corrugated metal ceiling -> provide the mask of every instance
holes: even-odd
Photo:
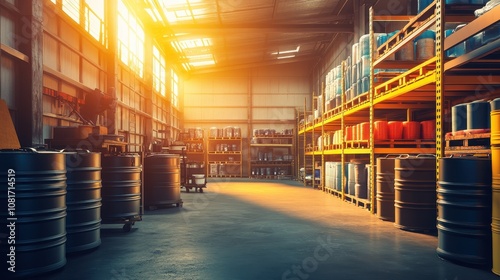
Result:
[[[191,74],[204,73],[254,67],[263,67],[275,64],[290,63],[300,61],[316,62],[337,33],[353,33],[353,16],[352,1],[346,0],[180,0],[144,0],[142,1],[132,1],[140,14],[146,18],[144,22],[146,26],[155,35],[155,40],[168,50],[177,48],[178,63]],[[195,66],[196,61],[203,63],[207,58],[215,60],[213,65]],[[186,47],[185,40],[189,40],[196,46]],[[146,13],[147,9],[154,9],[155,13]],[[200,39],[204,39],[204,43],[193,43]],[[277,59],[288,55],[291,58]]]

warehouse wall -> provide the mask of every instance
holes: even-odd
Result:
[[[110,24],[116,20],[116,0],[105,2],[107,12],[105,18],[98,23],[107,33],[98,38],[92,37],[85,29],[61,9],[61,1],[0,1],[0,35],[1,41],[0,62],[0,98],[5,100],[13,119],[22,146],[36,146],[44,144],[44,140],[53,137],[53,128],[57,126],[75,126],[83,123],[73,112],[73,107],[78,109],[87,94],[95,90],[110,94],[115,94],[117,98],[116,119],[114,114],[102,113],[97,124],[107,126],[111,133],[123,135],[129,144],[129,151],[141,151],[155,140],[168,143],[176,137],[180,127],[179,110],[171,105],[169,89],[165,97],[156,92],[152,88],[150,51],[146,51],[144,77],[140,77],[117,58],[116,27]],[[148,38],[144,50],[151,50],[153,42],[147,33]],[[84,22],[84,11],[80,12],[80,22]],[[169,68],[165,80],[169,81]],[[62,97],[69,102],[64,102],[57,97]],[[167,88],[171,88],[168,81]]]
[[[304,111],[304,104],[309,107],[311,103],[310,65],[296,64],[288,64],[244,70],[239,70],[194,76],[184,82],[184,97],[183,101],[184,115],[184,128],[202,127],[208,133],[209,127],[216,127],[237,126],[241,128],[243,140],[243,158],[248,158],[248,144],[254,129],[272,128],[279,132],[284,129],[296,129],[297,111]],[[243,165],[243,177],[248,175],[248,166]]]
[[[305,101],[310,106],[311,91],[308,67],[303,67],[299,64],[293,66],[287,65],[280,65],[264,68],[199,75],[186,80],[184,84],[184,127],[201,127],[207,129],[216,126],[240,126],[242,130],[242,136],[246,138],[251,135],[252,129],[265,128],[273,128],[278,130],[294,127],[296,120],[296,110],[303,110]]]

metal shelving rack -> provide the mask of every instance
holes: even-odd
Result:
[[[294,176],[295,162],[294,156],[295,148],[294,133],[288,135],[284,134],[279,134],[264,136],[255,136],[251,139],[258,143],[250,143],[250,154],[249,169],[251,172],[250,178],[269,179],[290,179]],[[281,159],[278,154],[282,154]]]
[[[450,127],[446,117],[454,104],[483,99],[490,100],[500,96],[498,88],[500,84],[500,71],[498,67],[500,63],[500,37],[494,40],[455,58],[445,58],[444,53],[452,47],[469,39],[476,34],[499,22],[500,5],[496,7],[477,18],[470,16],[476,7],[452,7],[444,5],[441,1],[436,1],[436,15],[437,19],[436,30],[436,47],[437,51],[436,64],[436,143],[437,147],[436,156],[438,157],[436,175],[439,179],[439,158],[456,152],[445,152],[445,136]],[[461,22],[469,22],[462,29],[458,30],[445,39],[444,37],[445,23],[454,17],[460,17]],[[457,151],[457,155],[466,152],[470,154],[487,154],[491,151],[487,149],[478,150],[471,149],[466,151]]]
[[[242,138],[238,137],[208,137],[207,142],[207,173],[208,177],[217,177],[221,178],[236,177],[242,177]],[[217,166],[217,172],[213,169]]]
[[[445,5],[443,1],[435,1],[416,16],[377,16],[371,7],[369,14],[370,22],[371,50],[378,55],[371,60],[371,84],[368,98],[350,107],[343,101],[342,108],[332,110],[299,131],[299,135],[323,131],[333,124],[340,123],[343,132],[345,126],[351,123],[369,121],[371,135],[367,148],[355,148],[343,146],[339,149],[326,149],[320,152],[308,152],[312,156],[320,154],[323,161],[325,155],[340,155],[343,164],[347,155],[369,155],[371,167],[370,185],[374,186],[376,155],[382,154],[431,153],[436,155],[437,161],[444,156],[444,136],[449,129],[449,122],[447,117],[450,113],[452,104],[471,100],[470,93],[475,91],[475,99],[487,98],[492,99],[500,96],[500,90],[495,88],[500,85],[500,38],[456,58],[444,58],[445,51],[469,38],[499,21],[500,5],[478,18],[473,17],[473,11],[481,6]],[[434,110],[436,119],[436,140],[418,147],[402,148],[387,148],[379,147],[373,136],[374,122],[378,113],[403,108],[410,108],[406,113],[408,121],[413,110]],[[434,26],[436,30],[436,56],[424,61],[388,61],[387,57],[395,52],[406,43],[411,42],[423,32]],[[373,23],[377,21],[407,21],[407,25],[375,51]],[[374,80],[376,68],[384,68],[409,69],[403,73],[398,74],[377,85]],[[468,22],[470,23],[444,40],[445,23]],[[373,186],[370,204],[374,205],[374,188]],[[339,195],[343,199],[347,198],[342,190]],[[331,193],[339,193],[335,190],[325,190]],[[438,177],[439,164],[435,173]],[[375,212],[372,206],[371,213]]]

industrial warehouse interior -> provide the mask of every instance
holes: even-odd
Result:
[[[105,0],[0,0],[0,220],[0,279],[405,279],[474,280],[500,279],[500,0]]]

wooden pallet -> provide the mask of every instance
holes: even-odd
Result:
[[[362,103],[366,102],[368,100],[369,96],[368,92],[362,94],[357,96],[350,100],[345,102],[344,107],[345,109],[349,109],[359,105]]]
[[[345,200],[357,206],[365,209],[370,209],[371,203],[366,199],[362,198],[358,198],[352,195],[345,195]]]
[[[345,144],[345,148],[348,149],[355,149],[364,148],[368,148],[369,144],[369,141],[367,140],[358,140],[356,141],[346,141]]]
[[[433,139],[390,139],[388,140],[375,140],[375,148],[430,148],[435,147],[435,140]]]
[[[490,133],[462,133],[454,135],[448,134],[445,137],[446,146],[445,147],[445,155],[462,154],[488,154],[492,151],[490,150],[491,144],[490,137]]]

